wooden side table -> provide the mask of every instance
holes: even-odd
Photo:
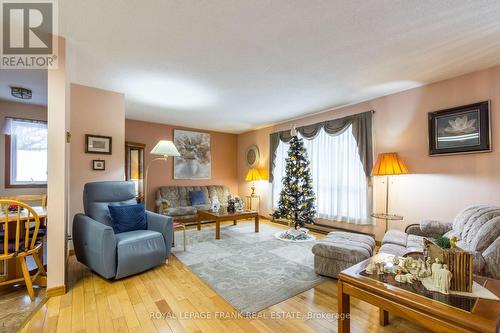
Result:
[[[249,195],[245,197],[246,199],[246,204],[245,202],[246,209],[251,210],[259,211],[260,209],[260,196],[256,195],[250,196],[252,195]],[[256,199],[257,203],[254,207],[253,203],[253,200]]]

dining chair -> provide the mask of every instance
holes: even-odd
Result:
[[[47,275],[40,258],[39,253],[42,247],[42,241],[38,235],[40,224],[40,220],[38,215],[29,204],[14,200],[0,199],[0,261],[7,260],[18,260],[21,266],[23,277],[6,277],[0,281],[0,286],[24,282],[31,300],[34,301],[33,281],[40,275]],[[26,258],[31,255],[33,257],[38,269],[36,273],[32,276],[28,270]],[[30,228],[29,223],[34,223],[34,227]]]
[[[39,194],[35,195],[23,195],[13,196],[1,197],[0,199],[8,200],[12,200],[19,201],[25,203],[31,203],[32,205],[30,206],[36,206],[32,203],[38,202],[36,203],[40,203],[40,206],[45,209],[47,208],[47,195],[45,194]]]
[[[29,204],[33,207],[40,205],[41,208],[45,210],[47,209],[47,194],[37,194],[35,195],[22,195],[14,196],[0,197],[0,200],[13,200]],[[47,231],[47,217],[40,217],[41,225],[40,224],[39,236],[42,237],[46,235]],[[33,230],[33,225],[29,227]],[[35,202],[38,205],[34,205]]]

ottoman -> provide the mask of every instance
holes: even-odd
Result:
[[[314,266],[316,274],[337,278],[339,273],[343,270],[371,257],[375,246],[375,241],[373,237],[367,235],[347,232],[330,232],[327,236],[319,241],[313,246],[312,251],[314,255]]]

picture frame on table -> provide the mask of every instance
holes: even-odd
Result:
[[[492,151],[491,142],[490,101],[481,102],[428,113],[429,151],[429,156],[490,152]]]
[[[103,154],[112,155],[112,137],[96,135],[86,134],[85,137],[85,153],[94,154]]]

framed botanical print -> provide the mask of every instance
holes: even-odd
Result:
[[[174,143],[180,154],[180,156],[174,158],[174,179],[211,179],[211,142],[209,133],[191,131],[175,129],[174,132]]]
[[[107,136],[91,135],[87,134],[85,137],[86,144],[85,145],[85,152],[93,154],[105,154],[112,155],[112,138]]]
[[[485,152],[491,151],[490,124],[490,108],[489,101],[482,102],[428,113],[429,139],[429,154],[434,155],[457,154]]]

